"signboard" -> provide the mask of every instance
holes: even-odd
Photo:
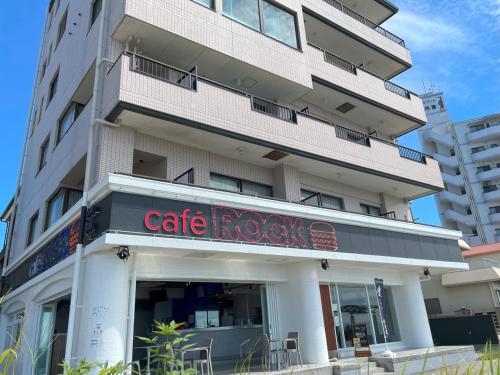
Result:
[[[66,258],[75,253],[79,238],[80,220],[77,219],[59,232],[46,243],[35,253],[23,262],[17,267],[5,276],[2,288],[2,292],[4,295],[8,292],[17,288],[55,265]]]
[[[384,287],[383,283],[383,279],[375,278],[375,287],[377,298],[380,316],[382,329],[384,336],[385,341],[387,342],[388,332],[388,330],[385,317],[385,302],[386,300]]]

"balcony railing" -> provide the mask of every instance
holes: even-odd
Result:
[[[384,81],[385,88],[390,91],[399,95],[406,98],[410,99],[410,92],[406,89],[393,83],[389,81]]]
[[[405,47],[405,43],[404,40],[398,37],[375,23],[367,19],[363,16],[335,0],[324,0],[325,2],[351,17],[371,28],[387,38],[400,45]]]
[[[337,125],[336,127],[335,125],[336,136],[339,138],[343,139],[369,147],[370,145],[370,139],[368,135],[360,132],[356,131]]]
[[[143,74],[177,85],[196,91],[197,85],[197,81],[201,81],[249,98],[252,110],[293,123],[297,123],[297,116],[299,115],[311,118],[334,127],[338,138],[344,139],[349,141],[371,147],[371,139],[373,139],[399,149],[399,153],[401,157],[424,164],[426,164],[426,158],[433,158],[421,152],[407,148],[373,136],[346,128],[311,113],[308,107],[302,110],[298,110],[277,104],[211,80],[197,75],[195,67],[191,72],[181,70],[151,59],[129,53],[125,53],[131,58],[130,70]]]
[[[379,215],[379,216],[387,219],[396,220],[396,215],[395,211],[389,211],[391,212],[387,212]]]
[[[336,55],[329,51],[327,51],[320,47],[309,42],[308,45],[314,48],[319,50],[323,53],[324,57],[324,61],[331,64],[341,68],[354,74],[357,74],[357,69],[363,70],[363,71],[376,77],[384,82],[384,86],[386,90],[390,91],[408,99],[411,99],[410,91],[402,87],[397,85],[390,81],[384,79],[367,70],[348,61]]]
[[[400,145],[397,145],[398,149],[399,149],[399,153],[401,157],[421,163],[426,164],[426,157],[429,157],[423,153]]]
[[[297,119],[295,110],[277,104],[257,97],[252,96],[252,109],[259,112],[293,123],[297,123]]]
[[[137,72],[181,86],[192,90],[196,90],[196,77],[195,68],[193,71],[189,72],[184,71],[136,54],[132,54],[130,61],[130,69]]]

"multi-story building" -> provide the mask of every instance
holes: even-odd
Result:
[[[412,66],[410,55],[403,41],[379,25],[398,10],[386,1],[260,0],[93,0],[52,0],[49,5],[16,195],[5,219],[10,222],[3,290],[9,292],[2,307],[1,331],[6,346],[22,336],[18,365],[22,374],[54,374],[61,360],[138,361],[143,367],[147,349],[136,337],[149,335],[154,320],[182,322],[198,343],[212,337],[212,361],[239,358],[241,343],[267,334],[276,339],[298,332],[303,362],[327,365],[330,355],[352,356],[357,342],[353,332],[364,333],[362,344],[376,353],[385,350],[385,337],[391,350],[433,346],[419,280],[423,272],[443,272],[466,267],[457,244],[461,232],[413,223],[407,201],[439,191],[444,187],[436,159],[396,144],[395,139],[427,122],[420,97],[388,80]],[[386,338],[383,329],[373,279],[384,279]],[[38,353],[34,362],[29,353]]]
[[[425,152],[433,156],[439,163],[444,183],[445,189],[436,196],[436,201],[442,225],[448,228],[462,231],[466,240],[472,245],[490,244],[500,241],[500,151],[497,147],[500,141],[500,114],[492,115],[474,119],[457,122],[453,122],[447,110],[443,93],[429,93],[422,96],[426,112],[429,120],[427,125],[419,130],[419,136]]]

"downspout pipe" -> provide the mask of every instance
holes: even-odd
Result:
[[[15,221],[17,210],[19,194],[24,174],[25,164],[28,154],[29,144],[31,129],[33,128],[35,119],[33,119],[33,114],[39,86],[40,69],[41,61],[46,39],[48,19],[49,13],[47,8],[44,22],[43,35],[40,43],[36,67],[35,78],[32,86],[32,90],[30,102],[30,107],[26,125],[21,158],[16,184],[16,187],[13,202],[13,208],[7,235],[7,240],[2,275],[4,275],[9,262],[9,260]]]
[[[88,194],[93,178],[93,166],[94,162],[93,158],[95,145],[95,130],[97,126],[105,122],[97,118],[98,92],[99,92],[101,77],[101,65],[109,60],[103,57],[104,39],[104,29],[106,24],[108,3],[108,0],[102,0],[101,17],[99,25],[99,32],[97,42],[97,50],[95,74],[94,80],[91,113],[91,120],[89,130],[89,136],[86,160],[84,187],[81,202],[82,212],[85,212],[88,202]],[[73,357],[73,348],[75,333],[76,314],[81,274],[82,252],[83,254],[84,246],[80,240],[76,250],[74,265],[74,270],[72,283],[70,307],[65,355],[65,359],[66,363],[72,363]],[[79,220],[86,220],[82,216]]]

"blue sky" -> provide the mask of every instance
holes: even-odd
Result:
[[[395,79],[394,81],[419,93],[423,91],[422,82],[432,83],[446,93],[447,104],[455,121],[500,112],[500,0],[392,0],[400,9],[400,13],[385,24],[388,29],[405,40],[412,53],[415,67]],[[40,0],[29,0],[20,2],[2,2],[0,13],[0,45],[4,46],[0,67],[0,83],[4,89],[0,91],[0,119],[3,130],[0,145],[6,158],[1,168],[0,207],[4,208],[14,193],[22,146],[24,130],[31,93],[31,88],[37,56],[45,8],[48,1]],[[439,222],[432,196],[413,203],[415,216],[422,222],[435,224]],[[413,148],[420,148],[415,133],[402,138],[401,143]],[[4,225],[0,224],[0,238],[3,237]]]

